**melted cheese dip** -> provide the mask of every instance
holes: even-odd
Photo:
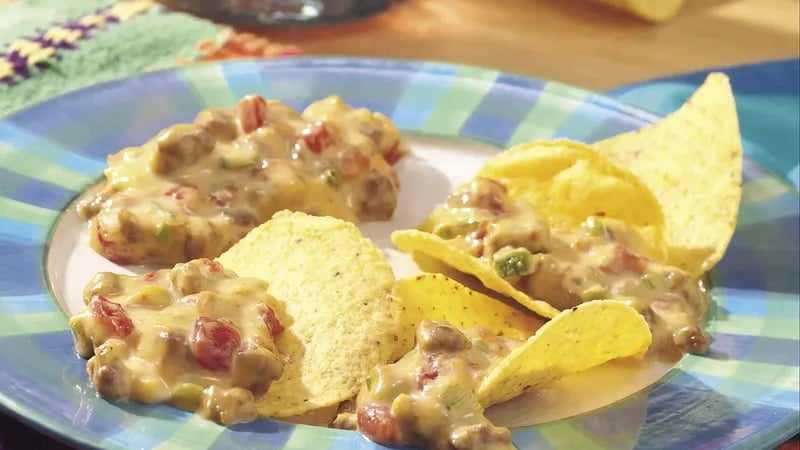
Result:
[[[94,387],[102,397],[113,400],[129,400],[147,403],[169,402],[175,406],[196,412],[202,416],[224,424],[251,421],[258,415],[254,401],[265,394],[271,382],[282,376],[283,364],[275,343],[284,328],[277,314],[279,303],[267,293],[267,283],[254,278],[241,278],[207,258],[176,265],[173,269],[150,272],[136,277],[102,273],[97,274],[85,288],[83,297],[88,309],[70,318],[70,325],[78,354],[88,360],[87,369]]]
[[[408,152],[395,126],[382,114],[350,107],[335,96],[313,103],[301,115],[281,102],[252,95],[243,98],[235,109],[210,109],[202,111],[192,124],[178,124],[164,130],[141,147],[127,148],[109,157],[104,190],[78,203],[78,214],[89,221],[91,246],[100,254],[118,264],[172,264],[202,257],[216,257],[277,211],[287,209],[351,220],[386,220],[392,216],[397,202],[398,178],[392,166]]]
[[[435,210],[431,217],[434,233],[456,245],[463,251],[492,265],[497,273],[521,291],[534,298],[543,300],[562,310],[571,308],[585,301],[612,298],[626,301],[638,310],[649,322],[653,337],[650,353],[670,361],[684,352],[705,354],[710,344],[710,338],[703,328],[711,300],[703,284],[681,269],[659,263],[648,258],[652,250],[642,238],[622,222],[605,217],[589,217],[580,230],[571,233],[550,229],[545,217],[528,202],[510,200],[504,186],[497,181],[480,177],[454,191],[444,204]]]
[[[475,391],[491,368],[523,342],[495,336],[488,330],[480,327],[458,329],[445,323],[425,320],[418,326],[416,334],[416,347],[395,364],[378,366],[357,398],[355,413],[342,413],[333,425],[343,428],[356,428],[371,440],[384,444],[413,444],[427,449],[444,450],[514,450],[509,429],[494,426],[484,415],[483,408],[474,396]]]

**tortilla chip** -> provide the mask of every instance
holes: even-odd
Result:
[[[497,274],[491,266],[478,259],[464,253],[452,246],[445,240],[435,235],[417,230],[400,230],[392,233],[391,240],[400,250],[407,252],[417,252],[424,253],[441,260],[450,266],[458,270],[475,276],[488,288],[513,299],[528,309],[545,318],[552,318],[559,314],[559,311],[544,301],[536,300],[519,291]]]
[[[597,366],[614,359],[643,355],[651,345],[652,337],[647,321],[633,308],[616,300],[597,300],[584,303],[576,307],[562,312],[541,328],[521,346],[515,349],[495,366],[482,382],[477,391],[478,400],[485,407],[515,398],[527,390],[545,385],[563,377]]]
[[[420,314],[415,321],[415,326],[425,319],[446,321],[456,327],[465,328],[475,326],[482,326],[492,331],[495,335],[524,340],[533,335],[545,322],[533,314],[510,306],[501,301],[470,290],[453,280],[440,274],[425,274],[403,279],[396,283],[393,294],[401,300],[403,305]]]
[[[679,110],[653,125],[599,142],[595,146],[601,154],[634,173],[659,198],[665,217],[665,234],[669,249],[669,263],[684,269],[697,276],[713,268],[725,253],[736,226],[741,195],[742,171],[742,148],[735,102],[727,75],[712,72],[705,82]]]
[[[664,217],[658,200],[653,194],[635,175],[609,162],[587,144],[562,139],[551,141],[538,141],[519,145],[490,159],[477,175],[498,180],[506,186],[510,199],[528,201],[542,212],[553,229],[573,231],[590,216],[604,216],[622,221],[638,233],[649,246],[645,256],[660,261],[666,261],[666,247],[663,235]]]
[[[414,336],[401,304],[389,294],[395,282],[392,270],[379,247],[362,236],[354,224],[337,219],[283,211],[275,214],[271,220],[250,232],[245,238],[219,257],[219,262],[241,276],[257,277],[269,282],[269,293],[285,301],[286,312],[293,320],[277,343],[287,360],[283,376],[271,386],[264,399],[258,402],[259,413],[279,417],[293,416],[337,404],[356,395],[363,381],[376,365],[386,363],[413,347]]]

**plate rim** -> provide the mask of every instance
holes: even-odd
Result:
[[[319,63],[317,67],[350,68],[356,67],[366,69],[373,73],[379,70],[390,70],[408,72],[410,67],[432,66],[457,69],[469,69],[485,73],[492,72],[528,82],[553,83],[564,87],[571,93],[580,91],[591,95],[590,102],[605,110],[607,106],[615,111],[650,124],[663,116],[613,98],[609,96],[569,84],[478,66],[435,61],[427,61],[393,58],[368,58],[329,56],[322,57],[304,56],[290,58],[216,62],[212,61],[190,66],[170,68],[117,78],[66,92],[59,95],[27,106],[0,118],[1,123],[25,113],[29,110],[43,105],[56,99],[82,95],[86,92],[117,84],[123,84],[135,79],[146,79],[150,77],[162,77],[168,73],[179,73],[195,70],[199,71],[208,66],[226,67],[235,65],[254,64],[266,70],[275,67],[299,68],[298,62]],[[86,432],[74,437],[67,428],[61,427],[40,410],[29,408],[17,404],[0,389],[0,408],[34,428],[60,441],[98,448],[93,442],[85,439]],[[63,211],[61,211],[46,232],[48,237],[44,244],[45,251],[50,245],[50,236]],[[785,182],[783,177],[760,165],[759,169],[767,173],[769,177]],[[669,380],[674,368],[655,384],[653,388]],[[788,431],[795,418],[787,417],[784,421]],[[570,97],[560,92],[547,94],[559,97]],[[458,136],[450,136],[451,139],[468,140]],[[61,308],[57,307],[63,316],[68,318]],[[775,437],[775,442],[781,442],[783,438]],[[525,90],[535,90],[530,85]],[[590,98],[584,97],[579,100],[586,101]],[[37,421],[35,416],[41,416]]]

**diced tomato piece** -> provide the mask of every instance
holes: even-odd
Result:
[[[154,271],[150,271],[142,275],[143,280],[148,281],[152,281],[156,279],[158,275],[158,273]]]
[[[480,178],[476,180],[475,189],[467,194],[463,201],[465,206],[479,208],[487,210],[496,216],[505,213],[507,208],[505,200],[505,196],[507,189],[505,185],[498,181],[487,178]]]
[[[204,262],[205,264],[208,268],[210,273],[216,273],[222,271],[222,267],[218,262],[208,259],[207,258]]]
[[[352,149],[342,154],[340,158],[340,167],[342,175],[347,178],[355,177],[370,170],[372,166],[369,158],[364,153],[357,149]]]
[[[487,201],[487,208],[492,214],[499,215],[505,213],[506,207],[504,203],[501,198],[495,195],[490,195]]]
[[[323,121],[318,121],[312,124],[311,124],[302,131],[302,137],[309,150],[315,153],[320,153],[333,142],[330,130]]]
[[[285,328],[278,318],[274,310],[270,307],[266,305],[265,310],[262,314],[262,318],[264,322],[267,326],[273,339],[277,339],[283,332]]]
[[[601,266],[602,270],[608,273],[613,273],[634,272],[640,274],[644,273],[647,267],[648,262],[647,259],[629,250],[625,247],[621,245],[615,245],[613,259],[609,262]]]
[[[192,339],[192,348],[196,362],[202,367],[213,372],[227,371],[230,367],[234,352],[241,346],[241,337],[239,331],[230,321],[223,319],[218,319],[202,316],[196,320]]]
[[[116,252],[110,249],[106,249],[103,254],[110,261],[117,264],[122,265],[128,265],[132,263],[131,258],[117,254]]]
[[[172,197],[178,200],[182,200],[184,197],[184,187],[182,186],[176,186],[164,192],[164,195]]]
[[[417,384],[420,389],[422,389],[431,381],[435,380],[440,374],[440,368],[435,356],[431,354],[424,354],[422,364],[418,370],[417,379]]]
[[[265,99],[261,96],[257,94],[252,94],[246,96],[240,100],[237,106],[237,115],[244,133],[250,133],[258,129],[265,123],[268,105]]]
[[[357,411],[357,420],[358,430],[362,433],[369,439],[375,442],[386,444],[396,443],[400,443],[402,439],[401,433],[396,418],[391,414],[391,410],[389,406],[376,404],[368,404]]]
[[[164,192],[164,195],[171,197],[177,200],[185,211],[190,212],[194,211],[199,205],[200,201],[198,189],[195,185],[183,185],[181,186],[176,186]]]
[[[230,190],[226,189],[222,189],[216,191],[209,194],[209,199],[216,205],[220,207],[228,206],[233,199],[234,195]]]
[[[618,256],[620,260],[623,267],[629,270],[634,271],[638,273],[643,273],[645,270],[647,265],[647,261],[645,258],[638,255],[630,251],[626,248],[622,246],[618,246]]]
[[[125,314],[123,307],[119,304],[111,301],[99,294],[95,294],[90,301],[90,305],[93,315],[112,327],[117,335],[124,338],[132,334],[134,327],[132,320]]]
[[[399,139],[390,147],[388,151],[383,154],[384,158],[388,164],[393,165],[399,161],[405,155],[401,150],[400,152]]]
[[[130,260],[125,256],[118,254],[115,246],[115,242],[105,239],[98,223],[95,228],[95,234],[98,242],[101,248],[101,253],[112,262],[122,265],[130,264]]]
[[[196,187],[192,186],[176,186],[164,192],[165,196],[170,196],[178,200],[184,199],[190,190],[196,190]]]
[[[103,236],[103,234],[100,228],[100,224],[98,222],[95,228],[96,230],[96,235],[99,243],[101,247],[106,248],[114,246],[114,242],[106,239]]]
[[[485,240],[488,233],[489,222],[484,220],[485,221],[481,221],[478,227],[474,232],[472,236],[472,239],[474,243],[471,248],[473,255],[478,258],[482,258],[484,255],[486,244]]]

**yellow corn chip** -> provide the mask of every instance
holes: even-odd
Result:
[[[724,255],[736,226],[741,195],[742,148],[735,102],[727,76],[714,72],[680,109],[659,122],[637,131],[624,134],[596,143],[595,148],[613,162],[630,170],[655,194],[661,204],[665,219],[665,234],[668,245],[669,263],[682,268],[697,276],[711,269]]]
[[[531,336],[545,322],[529,312],[516,309],[498,300],[468,289],[457,282],[440,274],[424,274],[419,276],[402,279],[396,283],[393,294],[401,300],[403,305],[420,313],[415,323],[416,326],[422,319],[446,321],[456,327],[465,328],[475,326],[482,326],[492,331],[495,335],[524,340]]]
[[[589,146],[581,143],[562,139],[521,144],[492,158],[483,167],[477,175],[501,181],[506,187],[510,198],[529,202],[542,212],[553,229],[573,231],[589,216],[599,215],[620,220],[637,232],[649,244],[644,255],[661,262],[666,259],[666,247],[663,236],[664,219],[659,201],[647,187],[631,173],[607,161]]]
[[[420,252],[442,260],[455,269],[475,276],[488,288],[512,298],[523,306],[545,318],[555,317],[560,311],[543,301],[533,299],[518,290],[498,275],[492,267],[478,259],[464,253],[453,247],[445,240],[435,235],[417,230],[402,230],[391,233],[391,241],[401,250],[407,252]]]
[[[298,415],[339,403],[354,396],[371,369],[407,352],[413,345],[414,327],[408,323],[402,305],[390,293],[394,283],[394,275],[382,252],[375,244],[363,237],[353,224],[337,219],[283,211],[274,215],[270,221],[255,229],[220,257],[218,261],[241,276],[257,277],[269,282],[269,292],[286,303],[286,312],[293,320],[277,343],[287,360],[283,376],[271,386],[266,396],[257,405],[262,415],[282,417]]]
[[[482,382],[477,391],[478,400],[485,407],[515,398],[527,390],[542,386],[565,376],[597,366],[614,359],[643,355],[653,339],[646,320],[633,308],[621,302],[612,300],[597,300],[584,303],[576,307],[562,312],[543,326],[521,346],[515,349],[495,366]]]

